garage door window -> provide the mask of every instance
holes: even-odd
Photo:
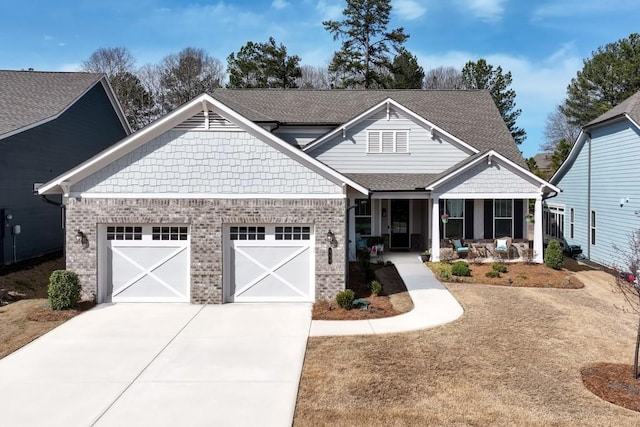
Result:
[[[187,240],[188,236],[187,227],[152,227],[152,240]]]
[[[298,226],[294,227],[275,227],[275,240],[310,240],[310,227],[304,226]]]
[[[136,226],[107,226],[107,240],[142,240],[142,227]]]
[[[265,240],[265,226],[235,226],[230,228],[230,240]]]

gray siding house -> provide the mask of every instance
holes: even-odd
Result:
[[[565,162],[550,181],[563,190],[558,196],[547,200],[545,207],[545,239],[557,238],[569,244],[580,244],[585,257],[604,266],[628,268],[618,251],[614,250],[614,246],[623,250],[628,249],[630,233],[640,227],[640,177],[638,170],[640,163],[640,91],[625,101],[586,125]]]
[[[105,77],[99,74],[20,71],[0,71],[0,226],[0,266],[63,249],[64,238],[63,210],[54,204],[44,203],[40,196],[34,195],[34,184],[47,182],[72,167],[96,154],[129,134],[130,129]],[[52,196],[50,200],[58,203],[63,202],[59,196]]]
[[[449,238],[459,238],[492,246],[496,238],[510,238],[532,248],[535,261],[542,261],[542,200],[559,189],[529,172],[488,91],[375,90],[371,91],[239,90],[222,89],[200,96],[41,187],[40,194],[62,194],[67,208],[67,265],[81,276],[85,297],[103,301],[168,301],[202,303],[274,301],[311,301],[333,297],[345,287],[346,263],[372,235],[385,239],[385,250],[419,250],[430,248],[435,261],[450,247]],[[535,203],[533,228],[525,222],[529,200]]]

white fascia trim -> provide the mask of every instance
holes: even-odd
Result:
[[[541,195],[537,192],[533,192],[531,193],[443,193],[438,196],[441,199],[535,199]]]
[[[363,193],[368,195],[368,189],[349,179],[298,149],[290,145],[207,94],[202,94],[150,125],[129,136],[73,169],[45,184],[38,190],[38,194],[49,194],[59,187],[60,182],[66,181],[74,184],[154,138],[169,130],[185,119],[202,110],[202,106],[205,102],[222,113],[222,115],[241,125],[243,129],[277,149],[293,158],[336,184],[341,184],[345,183]]]
[[[98,199],[343,199],[347,196],[343,194],[290,194],[286,193],[268,194],[263,193],[255,194],[223,194],[201,193],[69,193],[69,197],[75,198]]]
[[[569,154],[563,163],[549,180],[550,183],[557,183],[557,180],[565,173],[567,168],[569,168],[574,163],[575,159],[588,138],[591,136],[583,129],[580,133]]]
[[[528,170],[520,166],[493,150],[490,150],[483,155],[454,171],[425,188],[432,191],[439,186],[467,170],[477,165],[488,157],[495,157],[500,160],[508,166],[525,175],[531,178],[542,186],[547,187],[553,191],[560,192],[558,188],[534,174]]]
[[[30,124],[1,135],[0,136],[0,140],[4,139],[29,130],[49,122],[57,119],[67,111],[99,83],[101,83],[124,129],[128,136],[132,131],[120,106],[107,79],[104,75],[72,101],[62,110],[58,113],[42,120]]]
[[[372,114],[384,106],[392,105],[425,126],[429,128],[432,133],[436,131],[460,145],[472,153],[477,154],[479,150],[466,143],[443,129],[430,122],[421,116],[390,98],[387,98],[349,121],[339,126],[330,132],[324,135],[312,143],[302,149],[306,152],[312,150],[319,145],[334,137],[341,132],[354,125]]]
[[[634,120],[626,113],[624,115],[639,131],[640,129],[640,125]]]

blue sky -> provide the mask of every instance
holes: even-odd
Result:
[[[0,69],[23,69],[31,67],[37,70],[60,71],[78,70],[80,63],[99,47],[126,46],[137,59],[137,66],[158,61],[167,54],[177,52],[188,46],[202,48],[226,64],[226,57],[248,41],[263,42],[271,36],[288,47],[289,53],[299,55],[305,65],[325,65],[339,45],[320,24],[325,19],[340,19],[345,0],[234,0],[218,1],[138,0],[127,1],[59,0],[5,1],[0,8]],[[614,2],[599,0],[392,0],[393,9],[390,29],[401,25],[410,36],[406,45],[426,70],[440,66],[462,67],[468,60],[486,59],[491,64],[512,72],[517,106],[524,110],[517,123],[527,131],[528,137],[520,148],[527,157],[536,153],[542,143],[545,119],[564,98],[567,85],[594,49],[638,31],[637,19],[640,15],[640,2],[636,0],[618,0]]]

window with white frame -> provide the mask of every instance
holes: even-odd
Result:
[[[494,199],[494,237],[513,236],[513,199]]]
[[[591,211],[591,222],[590,226],[591,236],[591,245],[596,245],[596,213],[595,211]]]
[[[367,153],[409,153],[409,131],[367,131]]]
[[[355,231],[357,235],[364,236],[370,236],[372,232],[371,209],[371,204],[368,199],[355,199]]]
[[[445,213],[449,216],[446,223],[443,224],[443,233],[445,238],[464,238],[464,199],[447,199],[445,205]]]
[[[559,239],[564,239],[564,222],[565,208],[560,206],[549,205],[544,207],[543,217],[544,229],[545,233],[547,236]]]
[[[575,215],[574,208],[570,208],[570,239],[574,239],[574,229]]]

